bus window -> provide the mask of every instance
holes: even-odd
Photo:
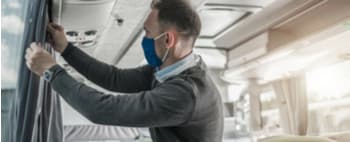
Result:
[[[267,135],[271,136],[281,134],[283,133],[283,131],[281,127],[280,120],[281,120],[279,112],[278,99],[277,101],[276,95],[271,85],[270,87],[269,85],[268,90],[264,91],[260,94],[261,107],[263,123],[262,129],[263,129],[265,135]]]
[[[338,132],[345,131],[350,129],[350,125],[349,124],[350,120],[348,116],[350,115],[349,111],[350,105],[350,90],[349,86],[350,82],[350,78],[349,74],[350,70],[350,61],[339,63],[309,72],[307,74],[307,79],[308,97],[310,113],[309,118],[309,129],[310,133],[315,134],[321,134],[333,132]]]
[[[16,86],[18,77],[18,73],[20,65],[21,54],[22,50],[21,49],[23,42],[24,36],[23,38],[24,24],[27,9],[26,7],[29,1],[7,0],[2,0],[1,13],[2,19],[1,28],[2,32],[1,33],[1,52],[2,56],[1,67],[2,72],[1,75],[2,78],[1,83],[1,121],[2,125],[1,129],[3,130],[1,133],[2,137],[2,141],[6,141],[4,136],[6,135],[9,126],[7,122],[9,114],[10,103],[16,91]]]

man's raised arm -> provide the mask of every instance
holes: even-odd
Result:
[[[61,54],[64,59],[74,68],[80,73],[96,84],[104,88],[112,91],[123,92],[137,92],[145,90],[149,90],[151,86],[151,82],[153,75],[153,69],[149,66],[144,66],[132,69],[119,69],[113,66],[99,61],[93,58],[82,51],[76,47],[69,43],[65,51]]]
[[[104,88],[112,91],[125,92],[136,92],[150,89],[152,76],[153,76],[153,70],[150,66],[145,66],[133,69],[119,69],[111,65],[106,64],[99,61],[93,58],[71,44],[67,41],[63,27],[59,25],[53,23],[49,23],[47,27],[48,31],[51,35],[53,47],[55,51],[59,52],[68,63],[80,73],[91,81],[100,86]]]

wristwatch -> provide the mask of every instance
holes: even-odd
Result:
[[[43,76],[42,76],[44,80],[50,82],[54,79],[56,75],[65,70],[57,64],[58,65],[55,65],[52,67],[48,69],[43,72]]]
[[[48,69],[44,71],[43,75],[43,79],[46,81],[50,82],[51,81],[53,76],[53,72]]]

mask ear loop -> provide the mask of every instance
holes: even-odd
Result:
[[[166,59],[168,55],[169,51],[170,48],[167,48],[166,52],[161,61],[164,62]],[[167,33],[165,32],[154,38],[154,40],[156,40],[158,39]]]
[[[168,55],[169,51],[170,48],[167,48],[166,52],[162,59],[163,64],[166,59]]]
[[[160,38],[161,37],[167,33],[165,32],[161,34],[154,38],[154,40],[156,40]]]

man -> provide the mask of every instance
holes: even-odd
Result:
[[[34,43],[28,48],[26,56],[28,69],[47,79],[56,91],[74,108],[94,123],[109,125],[113,125],[133,127],[149,127],[153,142],[217,142],[222,141],[223,121],[222,106],[220,96],[209,76],[205,65],[199,56],[192,54],[194,43],[200,32],[201,25],[198,15],[185,0],[161,0],[152,4],[152,10],[144,24],[145,36],[142,42],[142,46],[148,65],[132,69],[119,69],[113,66],[102,63],[92,58],[73,45],[67,42],[62,27],[52,24],[48,24],[48,29],[54,40],[54,49],[61,54],[65,60],[79,72],[93,82],[100,86],[112,91],[128,93],[134,93],[116,96],[105,94],[76,81],[64,71],[46,51]]]

